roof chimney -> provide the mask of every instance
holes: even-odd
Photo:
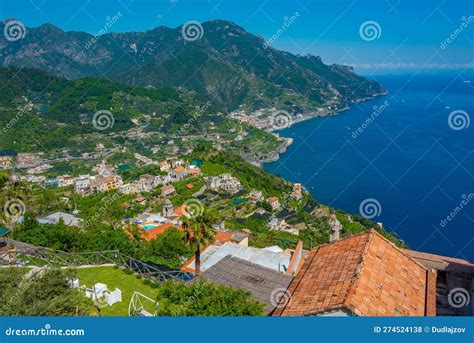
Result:
[[[337,219],[335,215],[333,213],[330,218],[329,223],[330,243],[334,242],[339,240],[340,236],[340,232],[342,229],[342,225]]]
[[[302,254],[303,250],[303,241],[300,240],[297,245],[293,254],[290,260],[289,266],[285,274],[290,275],[296,275],[300,263],[303,256]]]

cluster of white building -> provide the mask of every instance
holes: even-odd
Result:
[[[272,230],[286,232],[293,234],[298,236],[300,230],[296,227],[287,223],[284,219],[272,218],[272,220],[268,223],[268,227]]]
[[[118,175],[112,175],[107,176],[99,175],[83,175],[76,177],[69,177],[62,180],[62,177],[58,178],[59,183],[58,184],[59,187],[74,185],[75,192],[83,195],[101,192],[106,192],[112,190],[117,189],[123,186],[122,178]]]
[[[239,192],[242,188],[242,184],[238,178],[234,177],[229,173],[224,173],[218,176],[207,177],[205,180],[211,190],[223,190],[228,192],[231,194],[235,194]]]
[[[163,190],[165,197],[175,191],[173,187],[169,184],[180,180],[190,175],[198,176],[200,173],[200,167],[188,164],[182,160],[177,160],[169,161],[165,160],[160,163],[160,170],[167,174],[159,175],[153,175],[147,174],[141,175],[139,179],[129,183],[124,183],[119,175],[116,175],[113,167],[104,162],[93,169],[100,175],[95,176],[85,175],[75,178],[71,178],[75,187],[76,192],[82,194],[90,192],[99,192],[108,191],[114,189],[118,189],[125,194],[134,194],[144,192],[150,192],[160,186],[164,186]]]
[[[11,177],[12,181],[19,181],[35,183],[40,183],[46,187],[62,187],[73,186],[76,193],[83,195],[119,189],[122,193],[129,194],[134,194],[142,192],[150,192],[160,186],[165,186],[163,192],[165,196],[175,193],[174,187],[169,184],[183,179],[189,175],[200,176],[200,170],[199,166],[187,163],[182,159],[165,160],[160,162],[156,162],[136,153],[135,157],[146,164],[151,164],[159,166],[161,172],[165,172],[161,175],[151,175],[149,174],[141,175],[139,179],[129,183],[124,183],[120,175],[117,174],[114,166],[107,163],[105,160],[92,168],[93,175],[88,174],[76,176],[64,175],[58,176],[54,178],[48,178],[43,175],[37,175],[44,173],[54,167],[49,164],[44,163],[42,159],[42,153],[19,153],[15,159],[11,156],[0,156],[0,169],[27,168],[26,173],[14,173]]]
[[[19,182],[17,181],[26,182],[37,183],[41,183],[45,182],[47,178],[45,176],[41,175],[25,174],[27,175],[20,174],[16,174],[16,173],[11,176],[11,180],[14,182]]]
[[[0,169],[6,170],[10,170],[14,168],[22,169],[26,169],[26,174],[38,174],[43,173],[48,170],[52,168],[52,166],[48,164],[44,163],[43,157],[44,153],[40,152],[41,153],[19,153],[14,157],[10,155],[4,155],[0,156]]]
[[[175,192],[174,187],[170,183],[182,180],[183,179],[190,175],[196,176],[200,175],[200,168],[195,165],[190,165],[182,160],[177,160],[169,161],[165,160],[160,163],[160,171],[167,173],[163,175],[153,175],[147,174],[141,175],[139,179],[131,183],[122,185],[120,188],[123,193],[128,194],[143,192],[150,192],[156,188],[156,187],[163,186],[162,191],[163,195],[167,196]]]

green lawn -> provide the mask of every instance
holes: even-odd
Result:
[[[187,200],[193,198],[193,194],[197,192],[201,189],[204,184],[202,180],[197,177],[192,176],[183,180],[173,183],[177,194],[171,198],[172,203],[176,206],[180,206]],[[194,187],[191,189],[186,188],[186,184],[193,184]]]
[[[205,161],[201,167],[201,172],[207,176],[217,176],[223,173],[224,173],[230,172],[230,169],[220,164],[214,163],[209,161]]]
[[[174,183],[174,186],[178,195],[180,195],[184,197],[191,198],[193,194],[197,192],[201,189],[204,184],[202,180],[200,178],[191,176],[183,180]],[[188,184],[193,184],[193,189],[189,189],[185,186]]]
[[[86,285],[89,289],[94,284],[98,282],[106,284],[108,289],[112,291],[116,288],[119,288],[122,292],[122,302],[117,303],[112,306],[107,306],[102,309],[101,314],[104,316],[128,316],[128,309],[129,303],[134,292],[136,291],[141,293],[152,299],[155,299],[158,293],[158,289],[145,284],[143,279],[139,279],[134,275],[126,274],[124,270],[122,269],[110,267],[98,267],[94,268],[81,268],[77,269],[78,276],[81,286]],[[142,301],[145,309],[152,313],[154,312],[153,304],[146,301]],[[95,309],[91,309],[91,314],[96,315],[97,311]]]

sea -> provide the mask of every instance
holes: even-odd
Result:
[[[395,75],[381,75],[371,77],[383,84],[389,94],[365,102],[352,104],[349,110],[332,116],[319,117],[298,123],[276,133],[293,139],[293,143],[278,161],[262,166],[267,170],[291,181],[301,183],[321,203],[370,218],[398,237],[415,250],[466,259],[474,262],[474,74],[472,70],[440,73],[410,73]]]

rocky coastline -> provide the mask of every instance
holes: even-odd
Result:
[[[248,162],[261,167],[265,163],[270,163],[278,161],[281,155],[285,153],[290,145],[293,143],[293,138],[281,137],[283,141],[281,145],[271,153],[263,157],[257,157],[243,156]],[[332,116],[340,114],[350,109],[350,105],[346,105],[346,106],[333,111],[334,110],[328,110],[324,112],[315,113],[313,112],[309,112],[305,114],[301,114],[289,121],[287,126],[283,128],[270,130],[270,132],[274,133],[283,129],[289,128],[298,123],[309,120],[319,117]],[[370,97],[361,98],[353,100],[352,103],[359,103],[375,99],[376,97],[388,95],[388,91],[384,91],[384,92],[372,94]]]

